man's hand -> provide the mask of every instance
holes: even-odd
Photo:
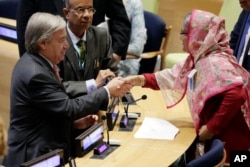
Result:
[[[109,91],[111,96],[116,97],[120,97],[124,96],[127,92],[129,92],[132,87],[132,84],[130,82],[126,82],[123,78],[119,77],[115,77],[117,78],[114,78],[106,85]]]
[[[121,57],[115,53],[113,53],[113,56],[117,63],[118,65],[120,63]]]
[[[85,129],[95,124],[96,122],[97,124],[98,116],[96,115],[88,115],[86,116],[81,118],[75,121],[74,122],[74,128],[79,129]]]
[[[109,70],[111,69],[108,69],[104,70],[100,70],[97,77],[95,81],[96,81],[97,88],[99,88],[104,85],[104,84],[108,77],[113,78],[115,77],[115,74],[111,71]]]

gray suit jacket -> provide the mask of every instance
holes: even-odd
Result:
[[[81,96],[71,100],[66,93],[63,86],[56,77],[52,70],[52,68],[45,59],[38,55],[33,55],[25,53],[19,60],[15,66],[13,71],[11,83],[11,99],[10,124],[8,134],[8,155],[4,160],[4,165],[10,167],[19,167],[21,163],[23,163],[57,148],[64,149],[64,158],[66,163],[71,153],[72,148],[71,141],[72,125],[73,121],[88,114],[95,114],[99,110],[100,106],[108,103],[108,95],[105,88],[101,88],[94,92],[86,96]]]
[[[116,62],[113,56],[111,39],[106,29],[98,27],[92,26],[87,30],[86,43],[86,48],[87,54],[85,60],[84,70],[80,70],[79,66],[78,53],[74,47],[69,35],[68,35],[67,39],[69,44],[69,48],[66,53],[64,61],[63,61],[58,65],[60,69],[60,75],[63,80],[63,84],[66,90],[67,94],[71,97],[76,97],[80,95],[87,94],[86,82],[84,81],[91,79],[95,79],[101,69],[105,69],[109,68],[112,71],[117,74],[118,72],[118,67]]]

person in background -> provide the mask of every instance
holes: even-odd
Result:
[[[119,64],[120,59],[125,59],[126,54],[129,42],[131,27],[131,25],[128,19],[122,0],[94,0],[93,2],[95,10],[97,11],[94,16],[93,21],[93,25],[97,25],[104,21],[105,15],[106,15],[111,19],[110,26],[110,32],[112,39],[113,55]],[[65,6],[64,0],[19,0],[19,5],[17,11],[17,33],[19,53],[20,58],[24,54],[26,50],[24,45],[25,41],[24,39],[24,35],[28,20],[31,15],[36,12],[46,12],[54,14],[58,14],[64,17],[63,9]]]
[[[124,6],[122,0],[94,0],[93,3],[95,5],[93,5],[97,12],[95,13],[92,24],[96,26],[105,21],[105,17],[107,17],[110,19],[109,24],[109,31],[112,38],[112,41],[113,55],[117,61],[117,63],[119,63],[121,59],[122,60],[126,59],[126,56],[129,43],[130,39],[131,28],[131,24],[129,20]]]
[[[51,150],[60,149],[64,149],[64,162],[67,163],[72,154],[71,135],[73,128],[84,129],[89,127],[96,123],[97,120],[96,109],[103,105],[107,105],[110,96],[120,97],[130,90],[131,84],[127,83],[120,77],[113,78],[106,86],[101,88],[90,94],[70,99],[60,81],[60,77],[57,70],[56,65],[64,59],[65,53],[69,46],[66,37],[66,22],[61,16],[38,12],[32,15],[28,22],[25,34],[25,44],[27,51],[18,61],[14,67],[11,80],[10,106],[10,124],[8,132],[8,153],[4,160],[4,166],[18,167],[23,163],[37,157],[47,153]]]
[[[138,74],[140,65],[140,56],[142,53],[147,39],[147,35],[145,25],[144,15],[143,6],[141,0],[123,0],[124,5],[129,19],[131,23],[131,31],[130,40],[127,52],[126,59],[127,60],[124,60],[120,61],[119,68],[119,74],[117,75],[124,77],[130,75],[134,75]]]
[[[180,33],[180,38],[183,44],[183,50],[189,53],[189,56],[183,61],[177,64],[170,69],[168,68],[155,73],[131,76],[124,78],[133,85],[157,90],[161,90],[168,108],[173,107],[181,101],[186,95],[199,142],[205,142],[206,150],[209,149],[209,145],[215,137],[225,142],[226,155],[230,155],[231,150],[250,150],[250,113],[249,109],[250,101],[250,78],[249,74],[243,67],[239,65],[229,46],[229,37],[225,29],[225,20],[209,12],[198,10],[194,10],[184,19],[184,23]],[[230,156],[227,156],[226,162],[229,162]]]
[[[2,163],[1,164],[3,156],[6,154],[7,150],[7,137],[6,130],[4,128],[4,123],[1,117],[0,118],[0,167]]]
[[[250,0],[239,0],[240,5],[243,10],[242,11],[240,14],[238,19],[230,35],[231,38],[229,43],[232,50],[233,49],[234,50],[234,54],[238,61],[240,65],[242,65],[249,73],[250,71],[250,56],[249,58],[250,52],[250,45],[249,38],[250,30],[249,32],[250,22]]]
[[[95,27],[97,26],[91,26],[93,17],[96,11],[93,7],[93,0],[65,0],[66,7],[63,10],[65,17],[67,21],[67,40],[69,44],[69,48],[66,52],[64,60],[59,63],[60,73],[61,78],[62,76],[62,81],[67,93],[71,97],[77,97],[77,96],[93,92],[95,90],[103,86],[108,78],[112,78],[116,76],[118,72],[118,68],[117,63],[113,56],[112,45],[111,39],[108,33],[105,28]],[[79,41],[83,42],[81,47],[79,48]],[[83,47],[83,50],[80,49]]]

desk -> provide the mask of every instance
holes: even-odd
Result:
[[[93,151],[89,152],[88,154],[81,158],[76,158],[76,165],[79,167],[85,166],[98,167],[124,167],[122,166],[138,167],[142,166],[149,167],[155,166],[156,167],[161,167],[170,165],[173,162],[181,155],[182,155],[191,144],[196,136],[195,132],[189,111],[186,99],[185,98],[182,102],[172,109],[166,109],[162,96],[160,91],[156,91],[146,88],[134,87],[131,91],[135,99],[139,98],[144,94],[148,95],[146,100],[137,101],[137,105],[129,105],[129,112],[141,112],[141,117],[137,121],[133,131],[129,132],[118,131],[119,127],[120,118],[119,117],[117,121],[117,125],[112,132],[110,130],[110,139],[116,139],[121,140],[121,146],[102,160],[93,159],[89,158],[93,155]],[[141,139],[135,139],[133,136],[143,122],[143,118],[147,116],[159,118],[167,120],[176,126],[181,130],[174,140],[163,140]],[[124,113],[120,113],[120,117],[123,114]]]
[[[0,114],[4,122],[5,128],[8,129],[9,123],[10,101],[10,83],[12,71],[15,64],[19,58],[19,55],[18,48],[17,44],[0,39],[0,88]],[[11,25],[15,26],[16,22],[15,20],[0,17],[0,22]]]

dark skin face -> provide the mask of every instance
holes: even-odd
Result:
[[[93,12],[90,12],[87,10],[93,8],[93,0],[69,0],[69,4],[70,4],[68,8],[64,8],[63,11],[68,23],[70,29],[74,34],[80,38],[84,35],[85,30],[89,28],[91,26],[93,18]]]
[[[239,1],[241,8],[247,11],[250,11],[250,0],[239,0]]]

